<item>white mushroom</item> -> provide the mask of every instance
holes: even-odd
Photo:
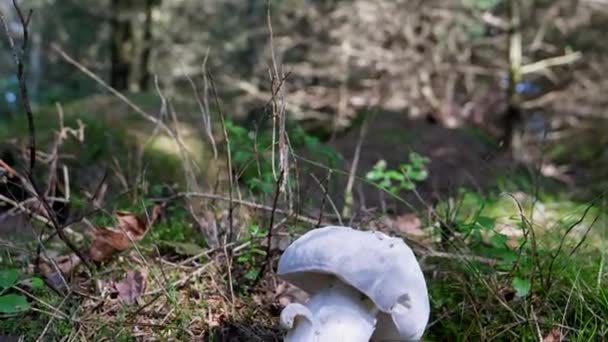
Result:
[[[311,297],[305,305],[293,303],[285,307],[281,315],[281,324],[289,330],[284,341],[293,342],[386,341],[415,341],[421,339],[429,319],[430,307],[425,279],[413,252],[401,239],[392,238],[380,232],[360,231],[347,227],[330,226],[310,231],[297,240],[286,249],[279,262],[278,276],[307,292]]]

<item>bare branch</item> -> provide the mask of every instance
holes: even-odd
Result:
[[[521,66],[521,74],[527,74],[534,73],[543,71],[546,69],[553,67],[567,64],[571,64],[582,58],[582,53],[577,51],[561,56],[554,57],[541,60],[536,62]]]

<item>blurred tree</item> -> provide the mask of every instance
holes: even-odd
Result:
[[[112,16],[111,23],[111,38],[110,42],[111,58],[111,64],[110,85],[120,91],[128,90],[129,85],[129,77],[131,73],[131,66],[133,63],[133,48],[134,40],[130,14],[133,7],[133,0],[112,0],[111,7]]]
[[[137,91],[148,89],[150,78],[149,63],[153,42],[152,28],[153,24],[153,8],[160,5],[163,0],[112,0],[111,7],[111,37],[110,41],[111,63],[110,84],[116,89],[122,91],[126,90]]]
[[[143,30],[141,59],[139,64],[140,68],[140,73],[138,82],[139,90],[148,90],[150,79],[149,63],[153,42],[152,29],[153,21],[152,14],[154,6],[159,6],[162,0],[145,0],[145,5],[144,9],[145,17]]]

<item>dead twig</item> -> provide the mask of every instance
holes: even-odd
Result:
[[[148,121],[158,126],[173,139],[176,140],[173,131],[165,124],[157,118],[147,112],[127,98],[127,97],[109,85],[98,76],[92,72],[69,55],[58,45],[52,42],[51,49],[54,51],[67,62],[72,65],[99,84],[102,87],[108,91]]]
[[[273,209],[272,207],[257,203],[249,201],[236,199],[232,199],[233,203],[243,205],[249,207],[253,209],[262,210],[270,212],[274,210],[275,213],[291,217],[301,222],[302,222],[314,225],[317,223],[316,219],[306,216],[298,214],[292,211],[277,208]],[[209,193],[203,193],[183,192],[172,196],[164,198],[154,198],[151,200],[165,201],[174,199],[182,197],[200,197],[209,199],[213,200],[230,201],[231,199],[225,196]]]
[[[23,61],[25,57],[29,40],[29,24],[33,12],[30,8],[26,18],[16,0],[13,0],[13,5],[18,15],[23,32],[23,36],[22,43],[19,49],[18,49],[10,32],[7,21],[0,11],[0,19],[4,26],[5,34],[8,40],[13,56],[14,62],[17,67],[17,75],[22,103],[22,105],[26,113],[28,122],[29,144],[29,174],[32,175],[35,166],[36,156],[36,150],[35,127],[33,116],[33,111],[29,102],[25,71],[25,65]]]
[[[554,57],[545,59],[521,66],[521,74],[527,74],[539,72],[552,67],[568,64],[571,64],[582,58],[582,53],[577,51],[561,56]]]
[[[345,201],[344,206],[342,212],[342,217],[346,218],[351,217],[354,203],[354,198],[352,190],[353,188],[356,174],[360,157],[361,150],[367,131],[368,123],[368,119],[369,118],[365,117],[360,129],[354,156],[353,159],[344,195]]]
[[[67,237],[63,231],[63,227],[59,224],[57,214],[52,208],[47,199],[39,189],[35,180],[34,173],[36,157],[36,145],[34,116],[29,99],[25,71],[24,56],[26,55],[29,33],[29,24],[33,11],[29,10],[26,18],[23,13],[16,0],[13,0],[13,5],[19,17],[23,32],[23,40],[19,51],[15,45],[4,16],[1,12],[0,19],[3,23],[5,30],[17,69],[17,75],[22,103],[23,109],[25,110],[28,120],[29,146],[29,169],[27,174],[27,178],[32,189],[30,191],[41,203],[57,234],[60,238],[82,261],[89,270],[93,269],[82,253],[72,241]]]
[[[342,218],[337,207],[334,202],[329,195],[329,189],[328,185],[332,175],[332,171],[330,170],[325,180],[325,185],[323,185],[321,181],[317,179],[317,178],[314,174],[310,174],[313,179],[317,184],[323,192],[323,197],[322,202],[319,209],[319,217],[317,222],[316,227],[320,227],[323,221],[323,218],[325,202],[328,201],[333,210],[334,211],[340,225],[344,225]]]
[[[255,287],[259,282],[270,265],[271,259],[272,236],[275,214],[277,208],[278,202],[279,197],[281,193],[281,185],[283,180],[284,174],[284,170],[281,170],[278,178],[276,182],[275,192],[271,214],[266,237],[267,242],[265,259],[261,266],[259,271],[256,277],[253,282],[252,287]]]
[[[207,60],[209,51],[207,49],[203,63],[203,67],[205,86],[203,90],[203,98],[199,95],[199,91],[197,86],[193,79],[185,71],[184,75],[190,84],[196,101],[202,116],[203,127],[211,144],[213,152],[214,159],[218,159],[218,153],[216,144],[212,129],[211,118],[207,97],[207,87],[206,64]]]
[[[224,114],[221,108],[218,95],[216,89],[214,79],[210,73],[208,73],[209,78],[212,92],[217,109],[219,113],[224,137],[226,145],[226,154],[227,164],[229,175],[228,181],[229,189],[229,218],[228,216],[229,223],[228,238],[228,242],[232,242],[234,235],[234,222],[233,218],[234,204],[234,181],[232,173],[232,160],[230,140],[226,126],[226,122]]]

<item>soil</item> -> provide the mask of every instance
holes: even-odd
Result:
[[[507,154],[494,146],[489,139],[484,139],[471,129],[451,129],[423,120],[412,120],[399,113],[386,112],[378,115],[373,121],[368,123],[367,133],[363,141],[356,173],[358,177],[365,178],[365,174],[381,159],[385,159],[388,168],[396,168],[402,163],[407,162],[409,153],[416,152],[430,159],[428,179],[418,184],[416,194],[411,192],[399,194],[408,204],[392,199],[387,195],[382,195],[378,188],[361,182],[355,182],[354,193],[355,201],[360,208],[370,209],[384,207],[387,211],[398,213],[410,211],[414,208],[420,208],[440,199],[445,199],[462,187],[482,191],[494,185],[497,174],[516,167]],[[353,129],[345,134],[334,138],[329,144],[340,153],[345,162],[343,169],[349,171],[360,135],[359,129]],[[347,175],[336,172],[332,174],[329,192],[338,209],[342,207],[347,179]],[[323,193],[314,179],[304,176],[304,192],[307,198],[311,193],[317,203],[322,201]],[[313,166],[313,174],[320,180],[326,179],[328,170]]]

